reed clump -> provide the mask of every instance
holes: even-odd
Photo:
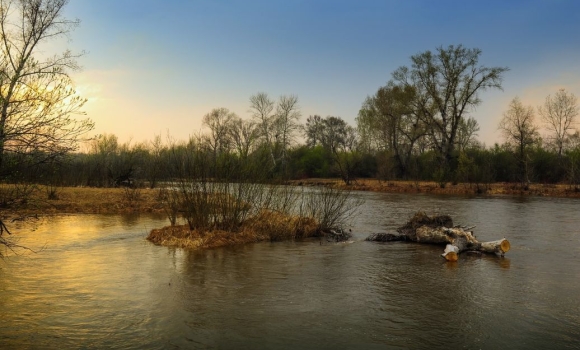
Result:
[[[193,139],[186,144],[174,144],[169,154],[175,167],[170,168],[173,180],[161,197],[171,226],[151,231],[148,239],[156,244],[186,248],[213,248],[222,246],[265,241],[277,241],[322,236],[324,232],[342,229],[360,203],[351,199],[350,192],[331,188],[315,189],[308,189],[289,186],[270,177],[267,170],[261,162],[252,162],[235,157],[221,156],[215,152],[208,152],[202,139]]]
[[[190,249],[203,249],[267,241],[277,241],[317,237],[321,235],[320,225],[312,218],[295,216],[268,210],[262,210],[254,216],[247,219],[235,230],[211,229],[190,229],[189,224],[172,226],[152,230],[148,236],[148,240],[158,245]]]

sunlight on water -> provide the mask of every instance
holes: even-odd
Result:
[[[338,244],[315,241],[266,243],[202,251],[186,251],[154,246],[144,239],[149,230],[166,224],[164,217],[136,216],[73,216],[52,218],[38,224],[35,231],[20,230],[19,243],[40,251],[36,254],[10,255],[0,266],[0,348],[233,348],[424,348],[449,346],[453,348],[561,348],[578,346],[580,339],[580,217],[575,200],[500,197],[492,198],[441,197],[356,193],[367,201],[353,222],[354,244]],[[512,250],[503,258],[492,256],[462,256],[458,263],[446,263],[440,257],[442,247],[400,243],[379,244],[362,241],[369,233],[393,230],[417,210],[451,214],[457,223],[475,225],[478,238],[483,241],[507,237],[512,243]]]

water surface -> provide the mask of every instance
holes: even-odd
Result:
[[[83,215],[52,218],[39,225],[35,231],[19,233],[20,243],[42,252],[8,257],[0,266],[0,349],[19,348],[294,348],[317,349],[354,348],[368,349],[427,348],[580,348],[580,216],[578,200],[510,197],[474,198],[443,196],[355,193],[366,201],[353,223],[354,243],[296,242],[263,243],[202,251],[188,251],[155,246],[144,240],[149,230],[166,224],[164,217]],[[416,210],[451,214],[457,224],[476,225],[475,234],[483,241],[506,237],[512,242],[512,250],[503,258],[492,256],[461,256],[458,263],[447,263],[440,257],[441,247],[398,242],[381,244],[362,241],[370,233],[391,230],[405,222]]]

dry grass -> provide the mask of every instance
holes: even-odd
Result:
[[[262,211],[256,216],[245,221],[237,231],[231,232],[220,230],[209,230],[205,231],[197,230],[190,230],[187,225],[173,226],[169,226],[159,229],[155,229],[151,231],[147,239],[158,245],[192,249],[207,248],[213,248],[266,241],[274,241],[303,238],[312,237],[316,237],[320,235],[318,224],[312,218],[302,218],[284,215],[280,213],[269,211]]]
[[[153,212],[164,213],[163,204],[159,197],[159,190],[153,189],[98,188],[78,187],[61,187],[56,189],[56,199],[48,199],[49,191],[43,186],[36,186],[26,200],[11,208],[1,209],[6,212],[17,210],[19,214],[52,214],[61,213],[65,214],[74,213],[97,214],[117,214],[135,212]],[[12,190],[10,185],[0,185],[0,192]]]
[[[381,181],[374,179],[360,179],[347,187],[342,181],[335,179],[306,179],[306,180],[294,180],[290,184],[302,186],[330,186],[341,189],[393,193],[421,193],[471,195],[475,194],[498,195],[523,195],[540,196],[580,198],[580,190],[576,190],[565,184],[530,184],[527,189],[523,189],[519,184],[513,183],[494,183],[487,186],[483,185],[477,186],[472,184],[462,183],[454,185],[449,183],[443,188],[436,182],[396,181]]]

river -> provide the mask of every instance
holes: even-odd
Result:
[[[365,193],[356,192],[365,202],[352,224],[354,243],[287,242],[263,243],[201,251],[187,251],[156,246],[145,240],[148,230],[166,225],[166,218],[155,216],[124,216],[80,215],[55,217],[37,224],[35,230],[18,233],[19,243],[40,251],[7,256],[0,264],[0,349],[127,348],[174,349],[279,349],[374,349],[474,348],[489,349],[580,349],[580,201],[567,199],[518,197],[467,197]],[[484,241],[507,237],[513,247],[504,258],[489,256],[461,256],[458,263],[447,263],[440,257],[442,247],[399,242],[375,243],[362,241],[370,233],[391,230],[402,224],[417,210],[451,214],[457,224],[475,225],[478,239]]]

